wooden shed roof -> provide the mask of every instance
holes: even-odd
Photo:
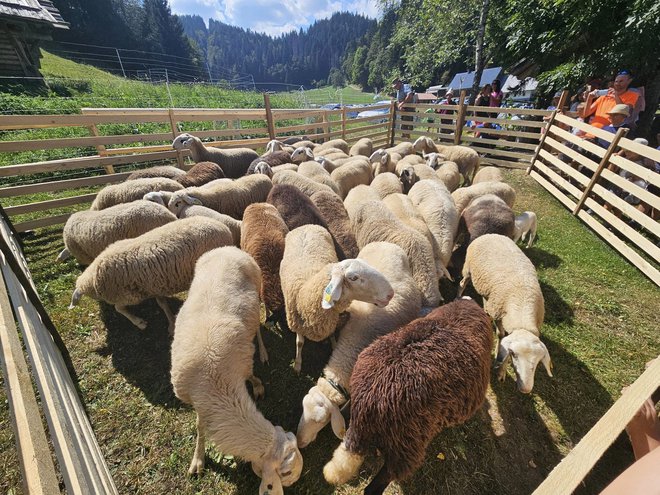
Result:
[[[35,22],[46,23],[58,28],[68,29],[68,23],[65,22],[60,13],[51,0],[0,0],[0,17],[19,18],[22,20]]]

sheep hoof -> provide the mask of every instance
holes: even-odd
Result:
[[[293,368],[296,373],[299,374],[301,373],[301,363],[294,363],[294,364]]]
[[[191,462],[190,466],[188,470],[188,474],[192,476],[193,475],[201,475],[204,469],[204,459],[196,459],[194,458]]]
[[[139,328],[141,330],[146,330],[148,323],[146,320],[142,319],[136,318],[134,322],[135,326]]]

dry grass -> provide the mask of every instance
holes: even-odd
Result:
[[[539,217],[539,237],[536,245],[526,252],[538,268],[546,303],[546,319],[542,332],[555,366],[555,379],[550,379],[539,369],[533,394],[519,395],[510,379],[503,384],[493,380],[489,404],[467,424],[441,433],[429,448],[425,463],[412,479],[389,488],[387,494],[529,494],[614,402],[623,386],[632,382],[642,372],[645,362],[659,353],[658,289],[624,261],[528,177],[519,172],[507,172],[507,180],[520,192],[516,210],[535,210]],[[247,465],[207,448],[207,469],[202,477],[190,478],[185,474],[194,446],[194,411],[175,400],[169,381],[169,345],[165,319],[155,303],[146,303],[135,311],[151,322],[146,332],[140,332],[108,306],[88,299],[72,312],[66,309],[79,267],[72,262],[56,266],[53,261],[61,246],[61,230],[45,228],[26,241],[26,253],[43,299],[71,352],[86,408],[120,493],[191,493],[248,494],[258,491],[258,479]],[[296,376],[291,367],[295,348],[292,332],[264,332],[270,355],[270,366],[255,365],[256,374],[265,382],[267,397],[258,405],[269,419],[289,430],[295,430],[301,410],[301,399],[321,371],[330,353],[329,345],[306,343],[302,376]],[[335,490],[325,483],[320,471],[338,443],[327,427],[313,444],[302,452],[306,463],[300,481],[285,491],[289,494],[358,494],[376,470],[379,460],[371,457],[354,483]],[[583,494],[597,493],[633,459],[628,442],[621,438],[608,452],[578,491]],[[21,487],[12,437],[8,430],[7,407],[3,398],[0,407],[0,491],[18,493]],[[454,288],[443,284],[445,299],[454,296]]]

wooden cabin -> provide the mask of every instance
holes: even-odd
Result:
[[[1,0],[0,5],[0,76],[10,76],[39,77],[40,57],[39,47],[40,42],[51,40],[53,29],[68,29],[68,24],[63,19],[51,0]]]

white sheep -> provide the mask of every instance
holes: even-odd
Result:
[[[370,185],[370,187],[377,191],[381,200],[390,194],[403,193],[402,183],[394,173],[386,172],[375,176]]]
[[[493,194],[504,200],[511,209],[515,202],[516,194],[515,190],[507,184],[502,182],[484,182],[466,187],[459,188],[452,193],[452,196],[459,214],[460,215],[463,211],[474,199],[487,194]]]
[[[459,222],[459,215],[452,197],[443,183],[430,180],[423,180],[416,183],[410,190],[408,195],[426,223],[434,239],[434,253],[439,257],[442,267],[446,268],[451,258]],[[445,269],[444,274],[447,278],[451,278]]]
[[[526,211],[515,217],[514,238],[514,242],[517,242],[522,239],[524,241],[526,237],[528,237],[527,248],[531,247],[536,235],[537,229],[537,217],[535,213],[531,211]]]
[[[199,138],[186,133],[182,133],[174,139],[172,145],[175,150],[190,149],[194,163],[209,161],[215,163],[221,167],[227,178],[236,178],[244,176],[251,162],[260,156],[254,150],[247,148],[222,149],[211,147],[206,147]]]
[[[376,189],[366,185],[359,185],[350,190],[344,201],[344,206],[351,219],[359,206],[364,202],[373,200],[376,201],[381,201],[381,193]]]
[[[442,181],[450,192],[454,192],[459,186],[461,177],[460,172],[458,166],[455,162],[450,161],[446,161],[441,163],[439,167],[436,170],[436,174],[438,178]]]
[[[442,154],[446,160],[453,161],[458,165],[460,172],[464,179],[464,184],[470,184],[470,176],[475,174],[479,168],[480,158],[478,152],[468,146],[456,145],[445,145],[434,143],[432,139],[427,137],[419,137],[413,145],[415,152],[425,155],[434,152]]]
[[[360,155],[363,156],[368,157],[372,154],[373,148],[373,141],[369,138],[360,138],[349,150],[349,156],[356,156]]]
[[[417,163],[417,164],[406,167],[402,169],[399,178],[402,184],[403,192],[407,194],[415,183],[421,180],[432,180],[438,182],[442,182],[434,170],[424,163]],[[412,157],[417,155],[408,155]]]
[[[339,167],[339,165],[330,160],[323,156],[319,156],[314,158],[314,160],[321,164],[325,170],[329,172],[330,173],[334,170]]]
[[[100,210],[122,203],[126,203],[143,198],[145,194],[155,191],[166,191],[173,192],[183,189],[183,186],[175,180],[166,178],[141,178],[107,186],[100,191],[95,198],[90,208],[92,210]]]
[[[259,290],[261,279],[259,268],[249,255],[234,247],[226,247],[209,251],[199,259],[187,299],[177,317],[172,348],[171,380],[176,397],[193,406],[197,414],[197,434],[196,447],[188,472],[201,474],[204,467],[205,441],[207,437],[223,454],[231,454],[251,463],[254,472],[262,478],[258,493],[265,495],[283,495],[283,486],[288,486],[297,481],[302,471],[303,463],[294,435],[269,422],[257,409],[245,386],[246,379],[251,382],[256,396],[263,394],[263,385],[253,374],[254,337],[259,328],[260,316]]]
[[[317,153],[327,149],[336,148],[342,151],[347,154],[349,153],[349,145],[345,140],[341,139],[333,139],[321,144],[320,144],[313,150]]]
[[[240,220],[245,209],[250,204],[257,202],[264,202],[272,186],[272,181],[264,174],[252,174],[233,181],[226,179],[220,179],[199,187],[193,187],[175,192],[168,204],[169,210],[176,214],[186,205],[202,205]]]
[[[380,149],[373,152],[370,156],[369,161],[372,165],[372,169],[374,177],[381,174],[389,172],[394,174],[396,163],[392,160],[392,156],[384,149]]]
[[[188,289],[192,280],[195,263],[200,256],[211,249],[232,244],[233,240],[229,229],[218,221],[209,218],[199,217],[184,219],[168,223],[135,238],[117,241],[100,253],[77,279],[70,308],[76,305],[83,295],[114,305],[117,312],[121,314],[143,331],[148,326],[146,321],[130,313],[127,306],[136,305],[149,298],[155,299],[168,317],[170,334],[174,327],[174,317],[165,298]]]
[[[423,305],[436,307],[442,299],[438,286],[438,278],[432,246],[424,235],[401,222],[382,202],[383,201],[362,201],[354,208],[347,207],[353,230],[360,248],[371,242],[383,241],[393,243],[400,246],[406,253],[410,262],[414,278],[424,297]]]
[[[276,139],[273,139],[267,143],[265,151],[266,154],[284,150],[285,151],[292,153],[295,149],[293,146],[287,145]]]
[[[315,181],[296,172],[291,170],[283,170],[276,172],[273,176],[272,183],[273,185],[282,184],[286,184],[294,186],[304,193],[305,195],[310,196],[316,192],[321,191],[328,191],[334,193],[333,189],[326,185]]]
[[[350,399],[350,379],[354,365],[360,352],[378,337],[387,333],[411,321],[418,316],[421,306],[421,294],[414,281],[407,256],[399,246],[385,242],[375,242],[367,245],[360,251],[358,258],[363,260],[381,272],[391,284],[394,291],[394,297],[384,309],[362,301],[353,301],[349,307],[350,319],[340,332],[336,346],[320,378],[303,399],[303,411],[297,430],[298,445],[301,449],[313,442],[319,431],[330,422],[334,433],[341,439],[345,430],[344,420],[339,409]]]
[[[70,216],[64,227],[63,234],[65,248],[58,256],[57,261],[62,261],[73,255],[80,264],[88,265],[108,246],[116,241],[136,237],[151,230],[176,220],[176,216],[163,207],[152,202],[140,200],[127,203],[123,203],[101,210],[90,210],[77,212]]]
[[[233,240],[233,244],[238,247],[240,246],[241,232],[241,228],[242,222],[228,215],[220,213],[216,211],[206,207],[198,205],[189,205],[185,204],[179,211],[178,218],[205,217],[214,219],[224,224],[230,230]]]
[[[371,167],[368,162],[362,161],[351,161],[350,163],[346,163],[336,169],[330,174],[331,178],[337,185],[339,189],[341,198],[344,199],[350,190],[360,184],[369,185],[373,177]]]
[[[471,279],[475,289],[483,298],[485,311],[494,319],[500,338],[496,363],[499,367],[498,376],[500,380],[505,380],[507,363],[512,362],[517,378],[517,385],[520,392],[530,393],[534,384],[534,374],[538,364],[542,362],[549,376],[553,376],[550,356],[546,347],[540,339],[540,330],[544,317],[544,301],[535,269],[532,263],[510,238],[497,234],[486,234],[477,238],[468,246],[463,272],[463,279],[460,284],[458,298]]]
[[[483,182],[502,182],[503,178],[499,167],[489,166],[485,167],[480,167],[473,180],[472,183],[475,184]]]
[[[296,356],[293,369],[300,373],[302,362],[302,348],[306,337],[317,342],[330,337],[336,330],[340,315],[346,310],[353,300],[362,300],[385,308],[394,294],[391,286],[383,275],[363,261],[356,259],[349,259],[338,262],[332,238],[327,230],[317,225],[304,225],[289,232],[286,237],[284,256],[280,265],[280,276],[285,302],[287,322],[290,330],[296,333]]]
[[[398,154],[402,157],[415,153],[414,147],[412,143],[405,141],[386,149],[389,153],[394,153]]]
[[[174,179],[186,175],[185,171],[174,166],[168,165],[164,166],[158,166],[137,170],[131,173],[125,180],[134,180],[140,178],[147,178],[160,177]]]
[[[314,181],[330,187],[335,194],[339,195],[340,192],[337,183],[332,179],[330,174],[319,162],[313,161],[307,161],[302,163],[298,167],[298,173]]]
[[[306,146],[297,148],[292,152],[291,157],[291,162],[298,165],[303,162],[313,160],[315,159],[315,154],[310,147]]]
[[[170,200],[173,195],[173,192],[165,191],[153,191],[144,195],[142,199],[148,201],[153,202],[166,207],[166,209]]]
[[[414,154],[404,156],[399,160],[396,163],[395,169],[395,173],[400,176],[402,171],[406,168],[411,166],[418,165],[425,165],[426,161],[421,156]]]

